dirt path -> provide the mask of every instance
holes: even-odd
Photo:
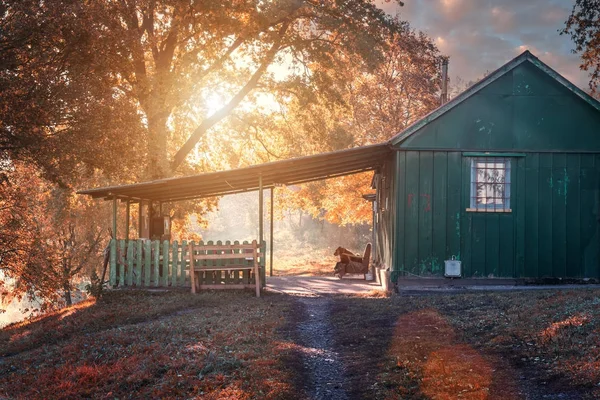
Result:
[[[313,295],[313,297],[295,297],[296,308],[292,316],[292,335],[298,347],[298,385],[309,399],[331,399],[336,400],[393,398],[414,399],[525,399],[570,400],[590,398],[586,392],[573,388],[563,380],[555,382],[540,370],[514,364],[514,354],[490,351],[476,341],[471,340],[450,323],[446,316],[433,309],[403,310],[396,306],[390,307],[390,300]],[[381,303],[374,308],[372,303]]]
[[[333,330],[330,313],[331,307],[331,299],[324,297],[306,297],[297,299],[303,310],[303,318],[298,321],[296,329],[298,344],[304,347],[302,354],[306,380],[303,387],[311,399],[318,399],[345,400],[350,398],[346,392],[345,369],[339,355],[334,349]]]

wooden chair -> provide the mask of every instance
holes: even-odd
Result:
[[[349,261],[347,264],[339,263],[336,266],[336,272],[341,280],[346,273],[353,274],[363,274],[364,279],[366,280],[366,275],[369,270],[371,251],[372,246],[371,243],[367,243],[363,256],[359,261]]]

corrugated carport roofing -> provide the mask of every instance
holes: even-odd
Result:
[[[166,202],[231,194],[259,190],[259,177],[262,177],[262,188],[269,188],[278,185],[290,185],[347,175],[365,171],[374,170],[380,167],[391,150],[387,143],[368,146],[261,164],[244,168],[208,173],[185,177],[163,179],[134,184],[115,186],[84,190],[77,192],[81,194],[90,195],[94,198],[115,198],[138,200],[149,200]]]

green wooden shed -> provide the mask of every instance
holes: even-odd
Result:
[[[454,257],[462,262],[462,277],[542,278],[547,277],[600,278],[600,103],[581,90],[530,53],[526,51],[461,94],[395,136],[389,143],[392,150],[389,160],[374,177],[373,184],[378,189],[376,213],[377,253],[381,263],[392,268],[392,281],[401,276],[445,276],[444,262]]]

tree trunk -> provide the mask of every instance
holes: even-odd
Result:
[[[148,178],[153,179],[160,179],[170,176],[170,168],[168,160],[167,147],[167,139],[168,135],[167,122],[170,111],[159,111],[154,113],[147,113],[148,127],[148,168],[146,172]]]
[[[64,290],[63,296],[67,307],[72,305],[71,291],[69,282],[65,282],[64,284],[63,282],[63,292]]]

